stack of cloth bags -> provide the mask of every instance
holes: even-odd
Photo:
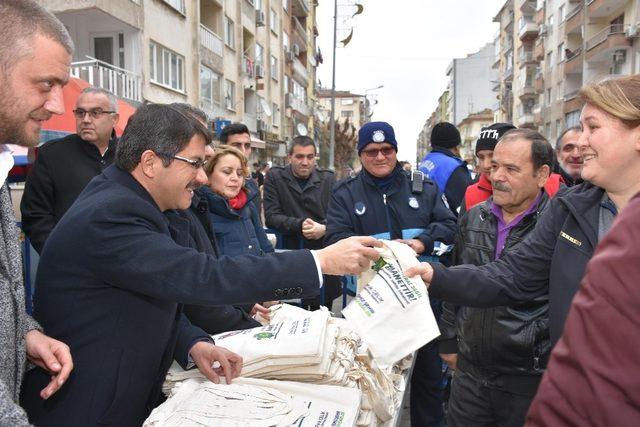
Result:
[[[228,332],[213,336],[215,344],[237,353],[243,357],[243,367],[240,378],[234,380],[232,386],[243,384],[248,380],[263,379],[267,388],[271,382],[280,385],[293,381],[313,384],[307,388],[320,387],[325,385],[357,391],[361,403],[348,415],[353,415],[356,426],[377,426],[390,419],[398,408],[404,388],[403,376],[379,369],[357,333],[352,330],[344,319],[333,318],[326,309],[310,312],[284,303],[270,308],[271,316],[270,320],[263,319],[265,326],[248,330]],[[204,376],[197,370],[185,371],[175,362],[168,373],[163,388],[164,392],[171,397],[159,409],[165,406],[175,407],[176,397],[193,392],[194,385],[180,391],[184,384],[193,379],[198,380],[200,388],[217,388],[221,387],[204,380]],[[348,425],[343,422],[333,425],[331,420],[326,424],[320,422],[317,426]],[[225,425],[216,422],[208,425]],[[284,423],[272,425],[289,425]]]

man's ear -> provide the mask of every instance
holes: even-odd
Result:
[[[538,186],[542,189],[546,183],[547,180],[550,176],[551,172],[551,168],[547,165],[543,165],[537,170]]]
[[[156,153],[151,150],[147,150],[142,153],[140,163],[140,167],[143,174],[149,178],[152,178],[156,176],[159,167],[162,167],[162,162],[160,158]]]

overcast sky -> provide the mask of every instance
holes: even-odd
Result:
[[[499,26],[492,20],[506,0],[356,0],[364,4],[364,12],[355,19],[353,38],[346,48],[337,48],[336,69],[336,90],[349,90],[363,95],[366,89],[384,85],[383,89],[367,92],[378,94],[378,104],[374,106],[373,120],[387,121],[393,125],[399,145],[399,159],[415,162],[415,144],[419,133],[427,117],[437,107],[437,100],[447,85],[446,69],[453,58],[463,57],[478,50],[487,43],[492,41]],[[332,55],[334,0],[319,0],[317,15],[319,33],[318,44],[322,51],[324,63],[318,67],[318,75],[323,87],[331,88]],[[351,3],[355,0],[338,0],[340,16],[340,4]]]

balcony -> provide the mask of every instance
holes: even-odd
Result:
[[[513,67],[511,66],[507,67],[504,72],[504,77],[503,77],[505,81],[511,81],[513,77]]]
[[[43,2],[47,9],[54,13],[70,30],[73,35],[72,26],[78,25],[77,20],[81,19],[86,26],[85,30],[95,28],[99,22],[100,28],[108,28],[109,31],[113,31],[114,27],[109,23],[109,19],[115,19],[132,27],[138,29],[143,28],[144,15],[143,10],[139,1],[123,0],[111,0],[107,2],[103,0],[50,0]]]
[[[534,11],[535,11],[536,7],[536,0],[518,0],[518,5],[521,11],[525,12]]]
[[[567,49],[566,52],[566,57],[565,61],[564,70],[565,75],[576,74],[582,74],[583,68],[583,56],[582,49],[578,49],[575,51],[571,51]]]
[[[544,89],[544,77],[542,72],[540,68],[538,68],[535,77],[534,87],[537,93],[543,93]]]
[[[537,6],[536,11],[534,17],[534,22],[539,25],[543,24],[544,22],[545,15],[544,12],[544,7],[543,7],[538,8]]]
[[[621,24],[616,24],[607,26],[586,41],[586,60],[597,62],[607,60],[610,55],[615,51],[621,49],[627,49],[631,47],[631,41],[625,36],[625,30],[630,26]]]
[[[534,48],[534,56],[537,61],[542,61],[544,58],[545,53],[544,48],[544,42],[542,38],[538,38],[536,41]]]
[[[210,121],[214,121],[215,119],[225,117],[225,110],[217,104],[201,99],[200,104],[200,108],[205,112],[207,116]]]
[[[256,23],[256,10],[253,1],[245,0],[239,0],[242,4],[241,8],[242,10],[241,21],[243,28],[253,34],[255,33]]]
[[[535,89],[535,84],[533,79],[527,79],[520,87],[519,98],[521,99],[525,99],[537,97],[538,94]]]
[[[536,65],[538,61],[537,60],[534,56],[534,52],[532,51],[521,51],[519,57],[519,68],[530,65]]]
[[[308,74],[306,66],[301,63],[296,57],[293,62],[293,77],[305,86],[307,85],[308,81]]]
[[[290,108],[295,111],[305,116],[309,116],[309,110],[304,99],[299,98],[295,96],[291,93],[287,93],[285,96],[285,107]]]
[[[584,3],[580,2],[568,13],[565,19],[565,34],[569,35],[572,34],[581,34],[581,30],[583,22],[583,4]]]
[[[564,94],[564,99],[563,112],[566,113],[576,111],[582,108],[582,102],[580,98],[578,98],[579,89],[576,89]]]
[[[539,30],[539,25],[532,20],[528,20],[523,17],[520,20],[519,35],[519,39],[522,41],[532,40],[536,38],[538,34]]]
[[[205,26],[200,23],[200,42],[201,46],[207,49],[216,55],[222,58],[224,50],[224,44],[221,37],[216,34]]]
[[[532,109],[523,108],[521,107],[518,112],[519,113],[518,122],[518,127],[535,127],[536,125],[535,120],[535,116]]]
[[[291,0],[291,9],[293,16],[298,17],[304,18],[308,16],[310,11],[308,0]]]
[[[588,4],[588,14],[590,18],[601,18],[609,16],[622,7],[629,1],[627,0],[591,0]]]
[[[138,102],[142,102],[141,80],[141,76],[132,72],[88,56],[89,60],[72,63],[70,69],[71,76],[85,80],[92,86],[99,87],[108,90],[118,97]]]
[[[296,17],[293,17],[292,20],[293,25],[297,34],[300,38],[302,42],[302,46],[300,46],[300,47],[302,51],[306,50],[307,40],[308,40],[307,36],[307,32],[305,28]]]

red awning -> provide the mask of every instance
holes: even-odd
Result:
[[[69,82],[63,89],[65,113],[61,115],[53,115],[50,120],[43,123],[42,130],[47,131],[74,133],[76,132],[76,122],[72,112],[75,106],[76,101],[82,90],[89,86],[88,82],[77,78],[71,77]],[[117,135],[121,136],[130,116],[135,112],[135,108],[125,101],[119,99],[118,104],[120,117],[115,129]]]

